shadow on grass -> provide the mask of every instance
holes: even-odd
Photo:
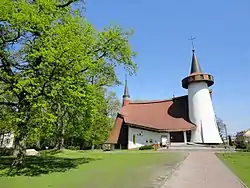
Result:
[[[25,161],[25,165],[23,168],[11,167],[11,165],[14,159],[11,157],[0,157],[0,176],[38,176],[43,174],[47,174],[55,172],[64,172],[68,170],[76,168],[80,165],[86,163],[88,163],[98,159],[90,158],[73,158],[75,159],[58,157],[48,156],[43,156],[41,157],[27,157]]]

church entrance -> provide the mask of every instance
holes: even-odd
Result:
[[[184,135],[183,131],[180,131],[176,132],[170,132],[170,139],[171,143],[178,142],[184,142]]]
[[[166,135],[162,135],[161,138],[161,144],[160,142],[161,146],[162,147],[166,147],[168,144],[168,136]]]

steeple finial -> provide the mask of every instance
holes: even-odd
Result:
[[[193,52],[192,57],[192,61],[190,74],[195,73],[201,73],[202,71],[196,55],[195,54],[194,40],[197,38],[191,36],[189,40],[193,41],[192,42],[192,54]]]
[[[127,75],[125,75],[125,84],[124,91],[123,98],[130,98],[130,96],[128,90],[127,77]]]
[[[195,52],[194,41],[196,38],[191,36],[189,40],[191,40],[192,44],[192,51]]]

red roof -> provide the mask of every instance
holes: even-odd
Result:
[[[113,128],[108,139],[107,143],[116,143],[118,139],[121,128],[124,123],[128,124],[131,126],[145,129],[149,130],[162,132],[171,131],[179,131],[190,130],[196,127],[189,121],[188,114],[188,100],[187,96],[183,96],[167,100],[143,101],[132,101],[127,105],[122,107],[116,120]]]

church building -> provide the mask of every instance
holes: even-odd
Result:
[[[167,144],[176,143],[176,142],[185,144],[189,143],[204,144],[217,144],[222,143],[219,133],[212,102],[210,86],[214,85],[214,79],[212,75],[202,72],[201,68],[194,50],[192,52],[192,61],[190,74],[181,81],[182,87],[188,90],[188,95],[176,97],[166,100],[135,101],[131,100],[128,90],[127,79],[125,84],[122,107],[117,115],[114,126],[110,133],[109,137],[106,143],[111,144],[114,148],[127,149],[132,149],[147,145],[159,144],[167,141]]]

